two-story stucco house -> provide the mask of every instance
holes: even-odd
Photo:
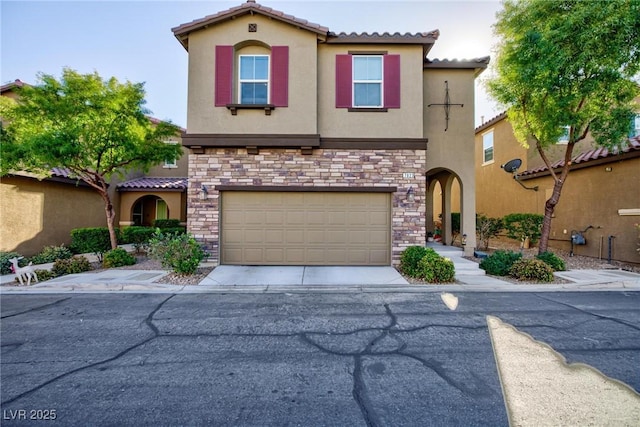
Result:
[[[208,251],[213,261],[223,264],[262,265],[396,265],[405,247],[425,244],[427,233],[433,226],[433,196],[430,192],[438,181],[443,189],[444,218],[450,218],[450,184],[457,178],[461,184],[462,228],[468,236],[468,251],[475,247],[474,125],[474,79],[488,65],[488,57],[469,61],[431,60],[426,57],[439,36],[439,31],[413,34],[335,34],[326,28],[249,1],[239,6],[173,28],[173,33],[189,54],[187,129],[181,143],[190,150],[187,198],[187,227]]]

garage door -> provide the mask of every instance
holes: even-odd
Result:
[[[226,264],[253,265],[390,265],[391,195],[386,193],[294,192],[272,192],[224,191],[221,196],[221,263]]]

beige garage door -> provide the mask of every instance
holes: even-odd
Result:
[[[387,193],[291,192],[266,192],[224,191],[221,197],[221,263],[226,264],[253,265],[390,265],[391,195]]]

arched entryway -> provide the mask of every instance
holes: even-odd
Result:
[[[160,219],[166,219],[170,218],[168,203],[160,197],[153,195],[148,195],[140,198],[134,203],[131,212],[131,218],[134,226],[153,226],[155,220]]]
[[[463,179],[453,171],[442,168],[427,171],[427,194],[426,207],[427,233],[435,236],[438,232],[444,245],[462,245],[462,236],[466,234],[465,254],[472,252],[475,245],[475,194],[465,194]],[[466,210],[465,206],[470,206]]]

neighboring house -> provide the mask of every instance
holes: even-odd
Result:
[[[187,128],[181,143],[190,149],[187,228],[205,247],[213,261],[223,264],[274,265],[397,265],[405,247],[425,244],[428,231],[433,231],[433,192],[438,182],[442,188],[443,218],[450,218],[452,183],[457,179],[461,182],[462,229],[469,237],[468,254],[475,244],[475,187],[473,142],[474,80],[488,65],[489,57],[467,61],[431,60],[426,57],[439,35],[438,31],[413,34],[334,34],[327,28],[251,2],[173,28],[173,33],[189,54],[188,109]],[[446,242],[451,238],[451,226],[445,221]]]
[[[106,227],[104,202],[96,191],[83,182],[74,178],[64,168],[53,168],[51,176],[43,179],[32,174],[17,173],[0,178],[0,251],[15,251],[25,256],[31,256],[40,252],[44,246],[70,244],[70,231],[76,228],[95,227]],[[159,165],[151,169],[148,174],[131,173],[125,182],[113,181],[110,191],[116,212],[116,224],[123,226],[136,224],[151,225],[156,218],[173,218],[186,222],[186,181],[188,160],[186,155],[178,160],[168,159],[164,165]],[[0,87],[0,95],[16,99],[15,88],[25,85],[19,80]],[[176,136],[167,143],[180,143],[180,137]],[[153,123],[158,119],[150,118]]]
[[[188,155],[184,153],[179,159],[167,159],[163,164],[152,167],[148,173],[130,177],[127,181],[119,183],[116,186],[119,197],[119,223],[120,227],[135,225],[152,226],[155,219],[179,219],[181,223],[186,224],[186,211],[187,203],[186,194],[188,182],[187,176],[188,172]],[[181,144],[181,137],[178,134],[165,142],[173,144]],[[158,119],[150,118],[152,122],[158,122]],[[181,129],[182,133],[186,129]]]
[[[637,250],[638,236],[634,224],[640,222],[640,136],[631,136],[625,149],[611,151],[597,146],[590,137],[575,146],[571,170],[562,190],[560,201],[555,209],[549,243],[550,247],[571,251],[571,235],[581,234],[585,240],[586,245],[574,245],[573,249],[575,254],[608,259],[610,246],[612,259],[627,262],[640,262]],[[545,201],[550,198],[553,187],[553,180],[533,145],[526,149],[517,142],[505,112],[476,128],[476,211],[492,217],[501,217],[510,213],[533,213],[544,214]],[[562,167],[565,148],[562,139],[548,151],[554,168]],[[519,159],[523,162],[517,172],[521,186],[512,176],[500,167],[512,159]],[[636,129],[640,121],[637,117],[632,121],[631,135],[640,135],[640,129]]]

